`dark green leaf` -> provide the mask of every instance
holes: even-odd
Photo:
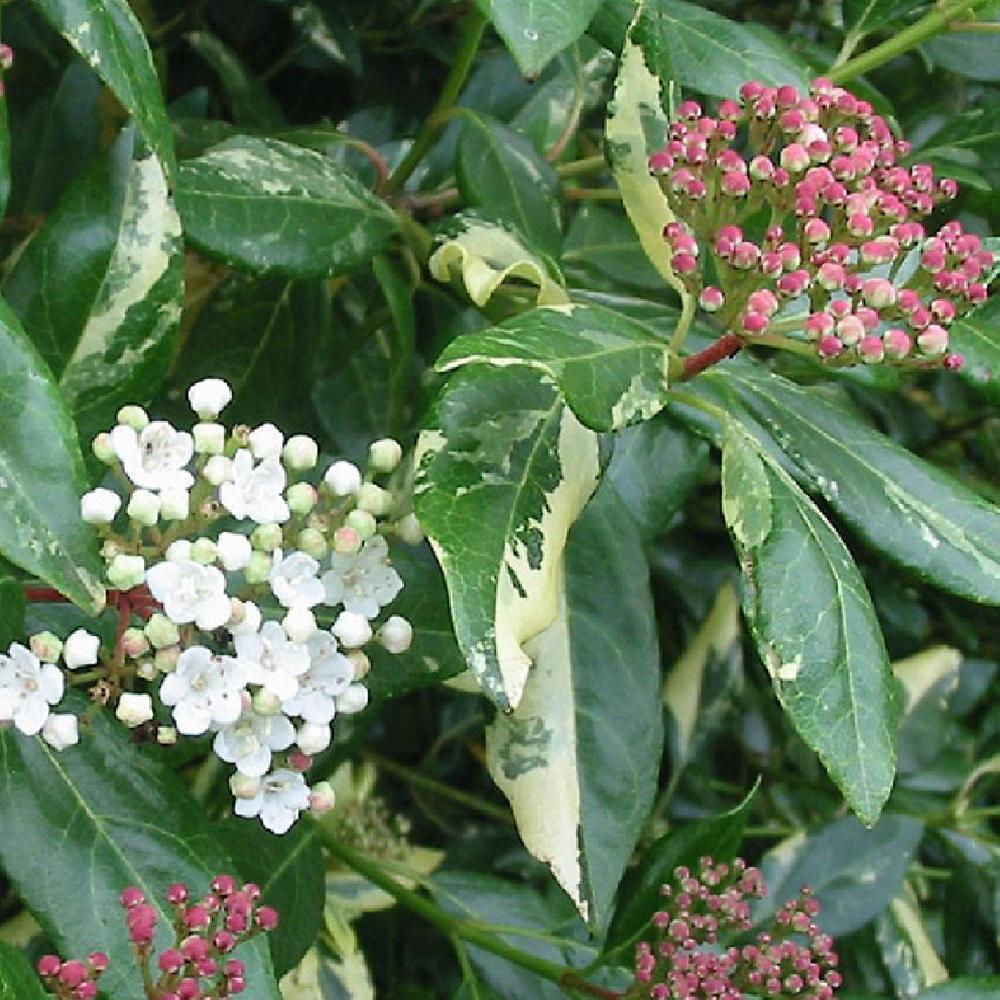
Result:
[[[460,336],[445,349],[435,366],[441,371],[482,364],[503,368],[518,364],[533,368],[555,381],[567,403],[583,424],[596,430],[614,430],[652,418],[666,403],[669,356],[665,342],[655,336],[649,328],[621,314],[596,306],[571,304],[529,310],[491,329]]]
[[[695,869],[701,857],[710,856],[716,861],[732,861],[738,853],[753,797],[756,791],[756,785],[738,806],[726,813],[685,823],[660,838],[650,846],[639,866],[625,877],[619,893],[619,901],[608,936],[608,946],[616,946],[632,939],[648,925],[652,915],[660,906],[662,899],[661,886],[671,881],[674,869],[681,864]]]
[[[976,167],[985,172],[1000,170],[1000,101],[986,101],[980,106],[964,112],[946,117],[944,125],[916,150],[914,156],[920,160],[933,159],[954,160],[966,166]]]
[[[231,858],[219,847],[217,834],[170,770],[137,751],[126,730],[106,713],[99,713],[85,732],[78,746],[59,754],[37,738],[26,738],[13,731],[0,732],[0,861],[30,909],[64,954],[82,956],[96,949],[107,952],[112,961],[100,984],[116,1000],[146,1000],[118,898],[125,885],[138,885],[161,914],[157,945],[164,948],[174,937],[168,932],[173,916],[163,897],[168,884],[184,881],[195,894],[206,891],[215,874],[234,870]],[[247,963],[248,1000],[278,1000],[265,939],[259,938],[241,947],[237,956]],[[82,712],[87,704],[80,696],[69,701],[67,709]],[[39,843],[58,844],[58,851],[38,851]]]
[[[965,364],[961,372],[962,376],[979,385],[983,386],[991,400],[1000,402],[1000,302],[995,297],[986,305],[969,316],[956,322],[951,331],[952,343],[955,350],[964,356]]]
[[[887,556],[943,588],[977,601],[1000,604],[1000,513],[951,477],[899,446],[820,393],[747,366],[730,365],[725,371],[706,373],[706,379],[733,387],[742,405],[767,428],[810,483],[859,534]]]
[[[650,69],[663,80],[674,80],[682,86],[719,97],[735,97],[744,82],[755,78],[768,85],[792,84],[807,90],[810,77],[809,69],[779,36],[763,25],[738,23],[697,5],[679,0],[647,0],[633,32],[633,39],[642,49]]]
[[[864,581],[847,548],[819,510],[770,456],[763,455],[753,435],[732,421],[727,425],[723,453],[723,512],[739,554],[744,580],[744,611],[780,702],[800,735],[813,748],[855,812],[868,824],[874,824],[892,788],[898,708],[895,686],[879,626]]]
[[[459,140],[456,170],[459,187],[468,204],[486,215],[516,229],[533,247],[553,255],[559,253],[561,222],[557,198],[558,180],[553,169],[540,155],[525,137],[496,121],[470,112],[463,118],[463,129]]]
[[[175,163],[171,131],[155,66],[142,26],[126,0],[30,0],[34,5],[104,81],[127,111],[131,112],[169,177],[174,173]]]
[[[809,885],[823,906],[818,922],[825,932],[838,936],[858,929],[879,913],[899,891],[923,834],[923,824],[915,818],[889,813],[871,829],[865,829],[854,817],[845,817],[806,837],[792,837],[767,853],[760,864],[769,895],[755,907],[753,917],[755,924],[765,922],[786,901],[795,897],[802,886]]]
[[[159,162],[154,155],[132,159],[133,136],[127,130],[107,153],[70,186],[18,262],[4,292],[51,369],[85,439],[108,427],[121,404],[149,402],[165,374],[173,353],[173,343],[180,316],[184,267],[180,223]]]
[[[528,368],[506,369],[475,365],[455,373],[430,413],[418,447],[415,499],[417,512],[444,570],[457,638],[466,660],[488,697],[505,711],[515,707],[521,698],[531,662],[522,645],[557,619],[563,547],[570,527],[597,486],[599,473],[598,438],[573,416],[548,378]]]
[[[23,332],[16,316],[5,303],[0,302],[0,525],[0,552],[14,563],[52,585],[82,607],[95,612],[104,605],[103,568],[96,553],[96,534],[79,519],[79,497],[85,491],[83,464],[72,419],[45,364]]]
[[[206,31],[194,31],[187,36],[188,43],[212,68],[218,76],[228,101],[233,120],[240,125],[269,127],[279,125],[283,122],[283,116],[280,109],[261,80],[243,64],[239,56],[215,35]]]
[[[992,82],[1000,81],[1000,64],[997,59],[996,34],[975,31],[965,32],[952,31],[931,40],[925,46],[926,54],[938,65],[969,79]],[[994,31],[1000,27],[994,19]]]
[[[260,884],[262,901],[278,910],[281,917],[279,925],[267,938],[275,974],[279,978],[296,966],[316,938],[322,924],[325,901],[325,858],[312,824],[301,823],[284,835],[277,836],[266,831],[257,823],[234,819],[221,825],[222,843],[233,859],[241,878]]]
[[[603,279],[602,285],[620,292],[624,286],[660,292],[663,288],[663,280],[643,253],[634,229],[624,215],[597,205],[585,204],[574,217],[564,241],[561,263],[569,279],[586,287],[594,284],[596,279]]]
[[[320,277],[347,272],[375,256],[396,228],[396,218],[386,204],[319,153],[280,141],[241,136],[214,147],[200,157],[185,162],[180,169],[177,201],[187,238],[201,251],[234,267],[260,271],[273,271],[296,277]]]
[[[860,39],[921,6],[926,6],[928,0],[844,0],[843,9],[844,31],[850,36]]]
[[[26,603],[23,583],[9,574],[10,567],[0,560],[0,597],[0,651],[6,651],[12,642],[24,642],[25,634],[25,626]]]
[[[553,56],[572,43],[584,33],[601,0],[476,0],[477,6],[490,20],[525,75],[536,77]]]
[[[363,69],[361,47],[356,34],[339,3],[317,3],[310,0],[297,0],[291,6],[291,21],[308,47],[297,59],[298,64],[311,66],[322,63],[343,67],[358,75]]]
[[[45,1000],[46,994],[33,968],[23,953],[5,942],[0,941],[0,1000]]]
[[[1000,976],[988,976],[953,979],[920,993],[917,1000],[1000,1000]]]
[[[663,744],[659,658],[653,604],[639,530],[621,516],[621,499],[608,483],[595,496],[571,531],[565,557],[565,582],[559,619],[526,646],[534,662],[523,700],[511,715],[499,715],[487,732],[487,761],[493,778],[510,801],[520,833],[528,849],[547,864],[593,928],[602,929],[610,919],[612,898],[653,802]]]

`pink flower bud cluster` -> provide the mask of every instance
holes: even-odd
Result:
[[[724,934],[746,932],[750,926],[750,901],[767,895],[760,871],[737,858],[731,865],[702,857],[697,875],[685,867],[676,868],[673,881],[661,888],[668,901],[666,908],[654,914],[652,924],[657,940],[639,942],[636,954],[636,995],[654,1000],[741,1000],[747,994],[771,998],[798,998],[802,1000],[833,1000],[842,981],[831,937],[822,933],[814,920],[821,907],[805,888],[797,899],[786,903],[776,914],[771,931],[758,933],[754,944],[724,947],[718,943]]]
[[[143,981],[154,984],[148,1000],[226,1000],[246,991],[246,968],[242,961],[230,957],[235,948],[258,933],[273,930],[279,922],[276,910],[258,904],[261,890],[255,883],[239,884],[233,876],[221,874],[212,881],[210,894],[193,902],[188,889],[182,882],[171,885],[166,892],[175,944],[163,950],[155,960],[157,974],[149,970],[154,941],[162,912],[138,887],[126,887],[119,898],[126,915],[126,925],[140,965],[146,969]],[[37,967],[47,986],[61,1000],[93,1000],[98,994],[96,979],[108,966],[108,957],[96,952],[85,964],[77,961],[63,962],[55,955],[44,955]]]
[[[921,366],[961,367],[961,356],[949,352],[949,326],[956,318],[985,301],[994,255],[956,221],[929,235],[925,221],[938,205],[957,196],[955,181],[936,178],[931,165],[900,165],[911,151],[910,143],[896,140],[886,120],[875,114],[871,105],[820,77],[805,96],[792,86],[773,88],[752,80],[741,88],[740,101],[722,100],[715,117],[707,116],[695,101],[682,102],[665,146],[648,160],[678,221],[666,225],[663,236],[672,249],[672,267],[706,312],[715,313],[728,331],[751,340],[777,328],[813,342],[820,359],[863,363],[893,362]],[[799,322],[785,322],[781,309],[807,295],[809,313]],[[764,211],[771,223],[760,236],[752,221]],[[707,272],[718,284],[702,284]]]

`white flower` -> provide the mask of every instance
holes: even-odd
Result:
[[[303,753],[313,756],[322,752],[330,745],[332,734],[329,726],[316,724],[307,722],[298,728],[296,735],[296,744]]]
[[[214,420],[232,399],[232,392],[229,386],[224,380],[216,378],[206,378],[192,385],[189,389],[187,394],[189,403],[193,411],[198,415],[201,420]]]
[[[249,562],[252,550],[250,541],[245,535],[231,532],[221,532],[218,538],[217,545],[218,558],[225,570],[229,572],[234,572],[244,569]]]
[[[273,560],[269,578],[271,589],[282,605],[287,608],[298,606],[313,607],[324,600],[325,590],[323,583],[317,577],[321,565],[315,559],[301,551],[293,551],[285,558],[281,549],[276,549],[273,554]]]
[[[322,579],[326,593],[325,603],[332,606],[342,602],[346,611],[363,615],[370,619],[375,618],[383,607],[392,601],[403,587],[403,582],[389,561],[387,542],[383,536],[376,535],[368,539],[360,551],[356,554],[334,553],[331,559],[331,570],[323,574]]]
[[[413,632],[412,626],[408,620],[398,615],[391,615],[378,632],[378,640],[390,654],[400,654],[407,651],[412,644]]]
[[[282,451],[282,459],[289,468],[300,470],[312,469],[316,465],[318,458],[318,445],[316,441],[307,435],[294,435],[288,440]]]
[[[290,641],[278,622],[270,621],[263,624],[259,633],[235,635],[234,642],[237,656],[246,669],[248,683],[259,684],[284,701],[295,696],[299,686],[298,678],[308,670],[310,661],[308,648],[304,645]]]
[[[325,482],[336,496],[344,496],[355,493],[360,489],[362,482],[362,476],[360,470],[352,463],[345,461],[337,461],[330,466],[324,477]]]
[[[154,716],[152,700],[149,694],[141,694],[125,692],[120,697],[115,713],[116,717],[128,727],[133,728],[151,720]]]
[[[345,646],[349,648],[357,648],[362,646],[372,638],[372,630],[368,619],[363,615],[349,611],[342,611],[338,616],[333,625],[331,630],[334,636]]]
[[[219,501],[238,520],[250,518],[259,524],[282,523],[288,520],[290,512],[282,493],[286,484],[286,474],[282,466],[275,460],[262,461],[255,468],[251,454],[247,449],[239,449],[232,461],[232,482],[224,482],[219,489]]]
[[[195,623],[200,629],[209,630],[225,625],[231,615],[231,602],[225,591],[226,581],[222,572],[216,567],[202,565],[191,560],[178,561],[164,561],[150,568],[146,573],[146,582],[154,598],[161,603],[167,616],[177,624]]]
[[[14,642],[10,647],[7,655],[0,655],[0,722],[12,722],[16,728],[26,735],[36,735],[41,731],[49,716],[50,706],[55,704],[62,698],[64,687],[64,677],[60,669],[51,664],[44,664],[27,648]]]
[[[361,711],[367,706],[369,699],[369,690],[362,684],[351,684],[344,693],[337,698],[337,711],[343,714],[353,714]]]
[[[304,643],[316,633],[317,625],[315,617],[311,609],[303,605],[295,605],[288,612],[282,620],[282,626],[286,633],[293,642]]]
[[[95,665],[98,661],[101,638],[82,629],[76,629],[66,640],[63,650],[64,661],[69,669],[77,669],[83,666]]]
[[[77,716],[70,713],[59,713],[57,714],[50,714],[43,727],[41,733],[42,739],[56,750],[61,751],[79,743],[78,723]]]
[[[272,752],[284,750],[291,745],[295,737],[295,729],[285,715],[264,716],[248,709],[237,721],[219,729],[213,743],[213,750],[222,760],[235,765],[240,773],[253,777],[263,776],[271,766]]]
[[[297,819],[300,813],[309,807],[309,790],[303,775],[287,769],[278,769],[262,779],[260,791],[252,798],[235,800],[234,810],[237,815],[246,818],[258,816],[266,829],[277,834],[285,833]]]
[[[132,427],[123,424],[117,425],[111,433],[112,443],[126,475],[138,487],[157,491],[165,489],[190,489],[195,479],[185,468],[193,455],[193,440],[187,432],[178,431],[165,421],[154,421],[138,432]]]
[[[250,601],[245,601],[233,606],[233,613],[226,627],[233,636],[256,633],[261,626],[262,616],[260,611],[256,604]]]
[[[118,494],[105,488],[98,488],[83,495],[80,500],[80,508],[81,518],[84,522],[93,524],[111,523],[120,509],[122,501]]]
[[[350,660],[338,651],[336,641],[330,633],[324,632],[313,636],[307,644],[311,660],[308,671],[299,678],[299,687],[296,695],[284,701],[282,707],[288,714],[298,716],[310,723],[328,725],[337,713],[335,699],[348,688],[354,678],[354,669]]]
[[[284,440],[284,436],[280,430],[271,423],[267,423],[258,427],[249,434],[249,445],[254,457],[260,460],[275,460],[280,457]]]
[[[230,657],[215,656],[206,647],[193,646],[181,652],[174,671],[166,676],[160,688],[160,697],[164,704],[173,707],[173,716],[180,734],[199,735],[207,731],[212,724],[225,725],[235,722],[242,712],[242,695],[248,678],[245,665]]]

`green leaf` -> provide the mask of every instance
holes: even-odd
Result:
[[[125,109],[132,114],[169,177],[176,171],[171,129],[164,105],[162,92],[151,52],[141,25],[126,0],[30,0],[33,4],[110,88]]]
[[[104,606],[103,567],[97,556],[95,533],[79,519],[79,497],[85,490],[83,464],[72,419],[46,365],[24,333],[15,315],[5,303],[0,302],[0,521],[0,553],[31,574],[39,576],[83,608],[95,613]]]
[[[531,246],[554,255],[558,253],[561,240],[561,221],[557,197],[558,179],[556,173],[524,136],[493,119],[468,111],[463,117],[463,126],[457,149],[456,174],[459,188],[467,204],[519,232]]]
[[[583,205],[573,218],[564,241],[561,263],[570,280],[585,287],[594,285],[597,278],[602,284],[616,291],[629,286],[647,291],[661,292],[663,288],[663,280],[646,257],[637,241],[636,232],[624,215],[601,206],[587,203]]]
[[[919,7],[926,6],[927,0],[843,0],[843,17],[845,33],[853,39],[859,39],[898,19]]]
[[[569,406],[582,423],[595,430],[613,430],[652,418],[666,404],[669,355],[665,343],[647,327],[623,315],[597,306],[569,304],[542,308],[518,314],[495,328],[459,336],[446,348],[435,365],[439,371],[449,371],[469,365],[485,364],[502,368],[517,364],[533,368],[555,381]]]
[[[133,136],[127,129],[107,153],[69,187],[18,262],[5,288],[7,298],[54,374],[86,440],[109,426],[121,404],[148,402],[165,375],[171,360],[181,309],[184,267],[180,224],[162,168],[155,155],[133,159]]]
[[[520,702],[531,663],[522,645],[551,625],[558,615],[563,548],[570,527],[597,486],[599,475],[598,438],[572,415],[549,378],[529,369],[508,370],[475,365],[455,373],[432,409],[418,443],[415,507],[444,571],[456,635],[467,662],[488,697],[506,711]]]
[[[997,51],[995,34],[985,31],[950,31],[945,34],[929,40],[924,47],[924,51],[935,64],[969,79],[994,83],[1000,81],[1000,66],[996,57]],[[1000,30],[997,17],[990,18],[982,16],[985,12],[980,9],[980,24],[993,24],[993,31]]]
[[[764,856],[760,864],[769,895],[754,907],[753,920],[756,925],[766,922],[784,902],[795,897],[802,886],[809,885],[823,908],[818,921],[826,933],[837,936],[857,930],[882,911],[901,889],[907,871],[920,843],[925,828],[917,818],[888,813],[871,829],[866,829],[852,817],[843,817],[807,837],[799,834],[779,844]]]
[[[988,101],[975,108],[947,117],[945,124],[914,152],[914,158],[922,160],[931,159],[954,160],[966,166],[975,167],[987,172],[1000,170],[1000,102]]]
[[[233,121],[241,125],[268,127],[280,125],[284,120],[281,110],[259,77],[252,73],[233,50],[212,33],[205,31],[194,31],[187,35],[187,42],[212,68],[218,76],[232,112]]]
[[[521,837],[532,854],[546,863],[592,929],[601,930],[611,917],[611,901],[654,799],[663,741],[662,718],[659,700],[660,672],[654,610],[641,539],[635,526],[621,514],[621,501],[612,487],[606,486],[597,493],[571,531],[565,555],[565,572],[557,620],[525,646],[534,663],[522,701],[511,715],[499,715],[487,731],[487,763],[495,782],[509,799]]]
[[[738,853],[754,795],[757,789],[756,784],[740,804],[730,811],[714,816],[685,823],[656,840],[649,848],[639,865],[625,877],[619,893],[619,901],[608,936],[608,947],[617,946],[633,939],[648,926],[652,915],[660,906],[662,899],[661,886],[671,881],[674,869],[681,864],[695,869],[701,857],[710,856],[717,861],[732,861]]]
[[[40,981],[29,961],[21,951],[0,940],[0,1000],[45,1000],[47,995],[43,989]]]
[[[602,0],[476,0],[477,6],[491,22],[525,75],[531,77],[537,76],[553,56],[568,46],[583,34]]]
[[[291,20],[294,28],[308,47],[295,62],[300,65],[332,64],[349,70],[359,76],[363,68],[363,57],[359,40],[345,13],[338,3],[317,3],[310,0],[296,0],[291,6]]]
[[[917,1000],[1000,1000],[1000,976],[987,976],[985,977],[960,977],[938,985],[919,994]]]
[[[650,67],[642,48],[633,40],[645,8],[640,3],[637,7],[634,21],[625,42],[605,127],[606,155],[622,197],[625,210],[648,260],[666,283],[675,289],[683,302],[694,308],[689,293],[671,268],[671,251],[663,236],[664,227],[675,219],[656,178],[649,173],[648,156],[663,146],[667,138],[669,123],[662,106],[662,82]]]
[[[203,253],[239,269],[273,271],[294,277],[322,277],[347,272],[375,256],[396,229],[396,218],[387,205],[321,154],[277,140],[240,136],[215,146],[200,157],[184,162],[179,172],[177,202],[188,240]]]
[[[233,818],[218,827],[223,845],[233,858],[240,876],[261,886],[263,900],[279,911],[281,919],[276,929],[267,936],[275,976],[279,978],[297,965],[314,941],[322,925],[325,900],[325,858],[313,825],[299,824],[285,835],[275,836],[258,824]]]
[[[774,459],[762,453],[754,436],[732,420],[727,424],[723,449],[723,512],[740,557],[744,581],[744,611],[780,702],[800,735],[815,751],[852,808],[868,824],[874,824],[891,789],[895,762],[895,736],[898,714],[896,693],[882,636],[864,581],[848,550],[825,518]]]
[[[806,91],[811,77],[809,69],[779,36],[763,25],[734,22],[698,5],[678,0],[646,0],[632,31],[632,41],[642,49],[650,69],[661,78],[709,95],[734,98],[744,82],[755,78],[768,85],[792,84]]]
[[[965,364],[961,371],[962,377],[984,388],[993,402],[1000,402],[1000,301],[994,298],[981,308],[970,315],[954,323],[951,334],[953,349],[965,357]]]
[[[939,957],[921,915],[920,903],[910,885],[904,884],[901,891],[875,920],[874,932],[884,964],[897,996],[915,997],[923,987],[939,983],[948,978],[948,971]]]
[[[116,1000],[146,1000],[118,898],[125,885],[138,885],[161,914],[157,944],[161,949],[174,939],[169,930],[173,916],[163,897],[169,884],[184,881],[195,894],[203,892],[217,873],[233,871],[232,859],[219,846],[217,833],[168,767],[137,751],[126,730],[105,712],[94,716],[79,745],[59,754],[38,738],[26,738],[13,731],[0,732],[0,862],[28,906],[63,954],[81,956],[98,949],[107,952],[112,961],[101,981],[102,989]],[[266,942],[259,937],[241,947],[236,956],[247,963],[248,1000],[278,1000]],[[85,711],[87,701],[81,695],[68,701],[67,710]],[[59,851],[38,851],[41,844],[59,844]]]
[[[23,582],[8,574],[10,567],[4,562],[0,562],[0,599],[0,651],[7,650],[12,642],[24,642],[25,628],[26,601]]]
[[[771,432],[811,485],[865,540],[889,557],[940,587],[979,602],[1000,604],[1000,512],[944,472],[915,456],[821,394],[748,366],[731,365],[724,371],[706,373],[705,379],[730,385],[745,408]]]
[[[540,306],[564,303],[568,300],[558,271],[548,258],[527,249],[519,236],[499,224],[472,216],[458,216],[458,232],[446,238],[431,256],[427,265],[433,277],[440,281],[449,281],[454,272],[460,274],[467,293],[477,306],[484,306],[501,284],[511,278],[523,280],[537,287],[536,304]]]

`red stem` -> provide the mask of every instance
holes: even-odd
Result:
[[[69,599],[53,588],[43,587],[25,587],[25,594],[26,598],[29,603],[69,603]]]
[[[683,370],[679,381],[686,381],[694,377],[706,369],[738,353],[742,347],[744,342],[737,334],[729,332],[725,334],[704,350],[683,359]]]

